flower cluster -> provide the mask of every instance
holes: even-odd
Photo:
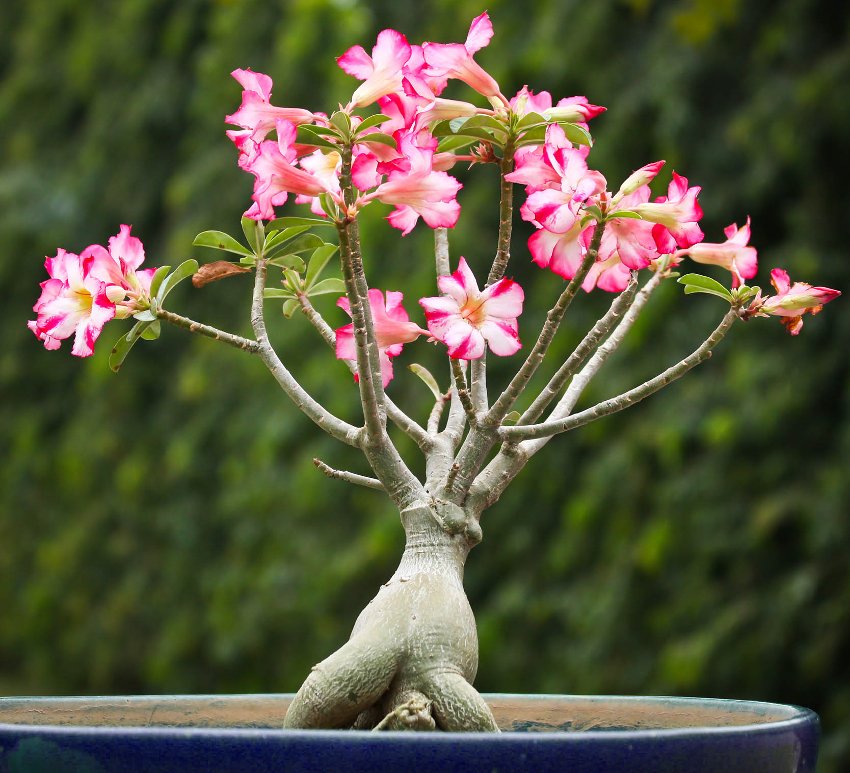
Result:
[[[48,350],[59,348],[62,340],[75,336],[71,354],[87,357],[93,353],[95,342],[107,322],[114,318],[122,319],[148,307],[150,283],[156,269],[137,270],[145,259],[144,248],[140,240],[130,234],[131,226],[122,225],[118,234],[110,238],[107,247],[92,244],[79,255],[59,249],[55,257],[45,259],[45,266],[50,278],[41,283],[42,293],[34,307],[37,318],[27,324]]]
[[[494,28],[485,12],[473,20],[464,43],[410,43],[402,33],[389,29],[380,32],[370,53],[356,45],[336,59],[341,69],[360,81],[344,108],[330,115],[301,108],[272,105],[272,78],[245,68],[231,73],[243,89],[240,107],[224,120],[237,128],[226,132],[238,150],[238,166],[254,177],[252,203],[244,215],[258,224],[273,220],[289,196],[344,230],[362,208],[377,201],[393,207],[387,221],[406,236],[421,218],[431,228],[452,228],[459,220],[461,183],[447,172],[458,163],[499,163],[503,180],[526,188],[520,216],[535,228],[527,242],[532,262],[584,288],[622,293],[635,271],[664,271],[686,260],[723,267],[731,274],[732,292],[723,291],[742,317],[780,315],[793,335],[800,331],[802,313],[815,313],[839,292],[791,282],[780,268],[772,273],[776,296],[767,297],[745,284],[758,273],[757,250],[750,245],[750,222],[726,227],[724,243],[705,242],[701,227],[700,187],[674,171],[664,195],[653,195],[650,186],[666,162],[660,160],[642,166],[612,192],[604,175],[589,165],[592,142],[587,123],[606,110],[580,95],[555,100],[547,91],[535,93],[524,86],[510,99],[475,57],[490,43]],[[368,305],[377,339],[384,385],[392,379],[392,358],[422,333],[446,345],[449,357],[466,360],[481,358],[487,349],[503,357],[519,350],[518,318],[523,306],[523,290],[504,275],[508,250],[502,268],[491,271],[487,287],[480,289],[464,257],[453,274],[438,277],[439,297],[421,298],[428,330],[410,321],[398,291],[369,290]],[[124,225],[106,248],[94,244],[78,256],[61,250],[45,264],[50,276],[35,307],[37,319],[28,324],[48,348],[58,348],[60,340],[75,334],[73,354],[89,355],[105,322],[147,309],[152,270],[136,271],[144,256],[142,245]],[[486,106],[440,96],[451,79],[461,81],[486,99]],[[356,361],[353,324],[335,330],[337,358]],[[349,312],[351,299],[344,296],[337,305]],[[370,116],[357,112],[373,106]],[[510,210],[501,219],[510,225]]]

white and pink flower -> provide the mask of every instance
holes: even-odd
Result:
[[[278,121],[283,120],[297,125],[312,122],[316,116],[308,110],[300,108],[277,107],[270,104],[272,79],[267,75],[247,69],[236,69],[231,74],[243,87],[242,102],[238,110],[234,113],[225,117],[225,122],[242,127],[246,131],[228,133],[235,142],[239,135],[250,137],[254,142],[260,142],[275,128]]]
[[[677,247],[683,249],[702,241],[704,235],[698,225],[703,213],[697,199],[701,186],[688,187],[688,179],[673,172],[667,196],[658,197],[653,203],[647,202],[632,208],[645,220],[655,223],[659,226],[653,230],[659,252],[663,254],[672,254]]]
[[[93,353],[95,342],[107,322],[114,318],[124,318],[147,306],[151,280],[156,269],[137,270],[144,259],[144,249],[140,240],[130,234],[131,226],[122,225],[117,235],[109,238],[108,249],[100,245],[90,245],[79,255],[59,249],[55,257],[45,259],[45,267],[51,279],[41,283],[42,293],[33,308],[37,315],[36,320],[28,322],[28,326],[48,350],[59,349],[62,340],[75,336],[71,354],[78,356],[89,356]]]
[[[524,294],[522,288],[512,280],[503,278],[481,291],[465,259],[461,257],[456,271],[449,276],[438,276],[438,287],[445,294],[440,297],[421,298],[419,302],[425,311],[428,329],[433,337],[447,345],[450,357],[457,359],[477,359],[483,356],[487,347],[496,355],[505,356],[513,354],[521,348],[518,333],[517,317],[522,313]]]
[[[754,247],[748,245],[751,233],[750,224],[749,216],[745,225],[740,228],[734,223],[723,229],[727,239],[724,243],[713,243],[703,242],[692,245],[689,248],[675,252],[675,257],[686,255],[696,262],[706,264],[722,266],[732,273],[733,281],[733,287],[738,287],[747,279],[755,277],[758,268],[757,251]]]
[[[542,153],[524,153],[518,159],[515,171],[505,176],[507,180],[524,184],[531,190],[521,209],[522,217],[549,231],[556,233],[567,233],[579,217],[581,206],[591,197],[604,191],[606,184],[605,178],[597,171],[588,169],[586,158],[587,152],[573,147],[558,124],[548,126]]]
[[[385,388],[393,377],[392,358],[401,354],[404,344],[413,341],[423,334],[427,335],[428,331],[411,322],[402,304],[403,293],[395,291],[386,291],[386,302],[383,293],[380,289],[369,289],[368,296],[380,358],[382,382]],[[356,347],[353,322],[336,330],[336,357],[352,363],[356,362]],[[341,296],[336,304],[350,315],[350,302],[346,296]],[[359,375],[355,372],[355,380],[359,380]]]
[[[408,135],[401,139],[399,149],[407,163],[388,172],[387,179],[372,192],[361,199],[361,205],[375,199],[397,207],[386,219],[405,235],[411,231],[420,216],[431,228],[444,227],[449,228],[455,226],[460,213],[460,207],[455,197],[463,185],[445,172],[433,170],[433,150],[417,146],[412,136]],[[364,170],[362,177],[364,182],[374,178],[368,170]]]
[[[371,56],[359,45],[353,46],[337,59],[339,66],[348,74],[363,81],[353,94],[348,109],[368,106],[386,95],[402,91],[403,68],[411,57],[411,47],[402,33],[391,29],[385,29],[379,33]]]
[[[488,44],[493,35],[493,28],[488,15],[485,11],[472,21],[465,44],[455,44],[425,43],[422,48],[424,59],[427,66],[422,73],[431,78],[453,78],[461,80],[484,96],[499,99],[502,103],[507,104],[505,97],[501,94],[499,86],[495,79],[474,60],[473,55]]]
[[[840,291],[825,287],[815,287],[803,282],[791,282],[789,276],[785,270],[777,268],[771,271],[771,282],[777,292],[774,296],[763,297],[760,291],[744,313],[744,317],[761,316],[780,316],[783,324],[791,335],[798,335],[803,325],[803,315],[807,313],[814,315],[820,312],[823,305],[841,295]]]
[[[240,166],[255,176],[254,190],[252,197],[254,204],[245,212],[245,216],[257,220],[274,219],[274,207],[282,205],[291,193],[311,198],[326,192],[338,197],[339,187],[335,177],[329,171],[335,168],[338,160],[333,154],[328,154],[327,160],[315,159],[307,162],[309,167],[312,162],[316,174],[296,166],[298,155],[294,142],[296,133],[295,125],[286,121],[277,121],[277,141],[266,140],[255,146],[248,140],[249,150],[240,150]]]

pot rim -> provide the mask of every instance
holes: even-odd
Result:
[[[70,736],[90,735],[177,738],[221,737],[264,740],[342,738],[355,743],[360,739],[381,743],[380,738],[399,740],[403,736],[413,743],[456,743],[461,736],[473,743],[500,738],[499,743],[528,742],[530,736],[540,743],[555,743],[569,737],[571,743],[626,740],[686,739],[698,735],[724,737],[740,735],[781,733],[807,727],[819,730],[819,716],[810,709],[791,704],[735,699],[674,696],[641,696],[486,693],[482,696],[489,702],[533,703],[537,701],[555,702],[564,704],[645,706],[663,716],[664,712],[696,708],[726,716],[736,713],[764,717],[761,721],[720,724],[697,724],[673,727],[613,727],[609,729],[560,729],[553,727],[541,732],[508,731],[497,734],[490,732],[449,733],[444,731],[386,731],[323,729],[319,730],[287,729],[275,727],[158,725],[150,726],[135,724],[36,723],[4,721],[10,711],[27,707],[39,712],[38,705],[69,709],[88,704],[121,704],[129,708],[153,702],[173,705],[183,702],[199,706],[212,701],[235,704],[241,701],[287,701],[293,696],[289,693],[264,694],[158,695],[114,696],[12,696],[0,698],[0,732],[66,733]]]

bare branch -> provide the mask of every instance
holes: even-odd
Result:
[[[626,309],[632,302],[638,289],[637,272],[633,272],[626,288],[615,298],[608,311],[585,336],[565,362],[556,372],[532,404],[522,415],[517,424],[530,424],[537,420],[549,404],[553,400],[595,347],[605,338],[620,320]]]
[[[469,421],[470,425],[475,426],[477,422],[475,411],[466,382],[463,367],[459,359],[452,359],[451,364],[455,382],[457,394]]]
[[[298,408],[320,427],[333,437],[349,445],[360,446],[360,429],[336,417],[317,402],[301,387],[284,365],[269,342],[265,324],[263,304],[266,275],[266,259],[258,259],[256,267],[252,305],[251,320],[258,346],[257,353],[284,391]]]
[[[564,419],[557,419],[536,425],[524,426],[504,427],[500,429],[500,435],[504,440],[512,441],[541,438],[570,430],[599,418],[622,410],[638,402],[683,376],[691,369],[710,357],[713,349],[725,335],[737,317],[737,310],[731,307],[718,326],[704,342],[689,356],[643,384],[624,393]]]
[[[446,403],[450,401],[452,392],[448,392],[436,401],[429,415],[427,426],[427,431],[428,435],[435,435],[439,433],[439,424]]]
[[[174,325],[215,340],[221,341],[239,349],[255,354],[259,352],[260,346],[258,342],[195,321],[159,307],[156,312],[157,317]]]
[[[332,479],[338,479],[350,483],[379,491],[386,492],[384,485],[379,480],[347,471],[337,470],[331,467],[317,458],[313,458],[313,463],[318,469],[328,477]]]
[[[657,288],[666,275],[664,271],[657,271],[645,284],[639,292],[619,323],[607,339],[572,379],[568,388],[549,416],[549,421],[569,416],[587,386],[609,358],[619,347],[625,339],[652,294]],[[522,445],[528,458],[536,453],[551,440],[551,436],[525,441]]]
[[[432,439],[424,429],[393,402],[389,397],[385,395],[385,403],[388,417],[423,450],[427,451],[433,443]],[[336,336],[335,332],[315,308],[306,295],[300,295],[298,299],[302,310],[307,318],[317,330],[328,345],[335,351],[336,347]],[[356,366],[353,362],[343,360],[353,374],[357,371]]]

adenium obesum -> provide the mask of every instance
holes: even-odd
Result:
[[[472,21],[465,42],[412,44],[397,30],[382,30],[370,52],[354,45],[336,61],[358,84],[342,107],[330,114],[272,104],[272,77],[244,68],[231,73],[243,90],[239,109],[226,117],[238,167],[253,177],[253,191],[241,221],[247,244],[219,230],[201,233],[194,244],[231,253],[236,261],[141,269],[145,250],[126,224],[105,246],[91,245],[78,255],[61,249],[45,263],[49,275],[29,326],[49,350],[74,335],[73,355],[89,356],[106,322],[133,316],[136,325],[118,340],[109,362],[116,371],[139,338],[156,339],[161,320],[257,355],[295,405],[332,437],[361,450],[375,478],[318,465],[328,476],[386,492],[400,511],[408,542],[399,570],[363,612],[349,642],[314,669],[287,714],[287,726],[432,727],[447,729],[496,729],[492,714],[471,686],[477,662],[474,622],[460,582],[466,554],[481,538],[480,518],[533,455],[554,436],[632,405],[680,377],[708,357],[736,320],[778,315],[792,335],[799,333],[804,313],[815,314],[840,292],[791,280],[782,268],[771,271],[774,296],[746,284],[758,271],[757,249],[750,245],[750,219],[725,229],[725,242],[706,242],[701,227],[700,187],[674,170],[665,192],[654,195],[650,187],[665,165],[661,159],[645,164],[615,187],[593,165],[589,122],[606,110],[580,95],[559,99],[523,86],[510,99],[480,63],[494,32],[486,12]],[[690,355],[633,389],[576,412],[582,391],[627,334],[654,290],[687,261],[726,269],[731,287],[694,272],[679,278],[686,291],[720,296],[729,308],[716,328]],[[362,409],[362,425],[335,416],[300,385],[268,338],[263,307],[270,300],[282,301],[285,317],[299,310],[356,378]],[[404,310],[402,291],[370,287],[366,278],[381,267],[361,246],[358,218],[364,207],[388,206],[387,223],[406,235],[421,221],[435,233],[436,295],[420,298],[425,328]],[[486,380],[486,356],[517,357],[525,293],[508,276],[516,186],[525,188],[518,214],[528,225],[528,259],[553,273],[551,306],[540,331],[522,331],[527,350],[506,388],[492,396]],[[186,318],[165,308],[166,297],[180,281],[195,274],[195,286],[252,272],[251,339]],[[457,166],[499,166],[499,229],[492,261],[483,253],[452,259],[447,236],[461,215],[463,185],[450,172]],[[385,391],[393,378],[393,359],[420,337],[446,347],[448,388],[421,366],[410,366],[430,388],[434,405],[423,424],[395,404]],[[610,308],[561,364],[555,364],[544,387],[524,401],[578,289],[613,293]],[[413,473],[386,430],[389,420],[409,436],[425,457],[424,478]],[[334,328],[312,302],[318,296],[332,295],[351,321]],[[469,86],[468,102],[440,96],[451,79]],[[342,278],[321,276],[337,251]],[[293,196],[300,216],[280,214]],[[331,243],[319,236],[335,230]]]

